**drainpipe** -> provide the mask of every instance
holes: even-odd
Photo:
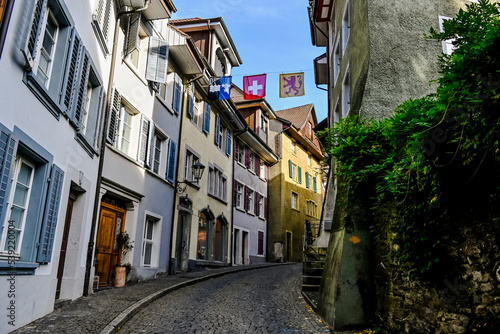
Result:
[[[107,126],[102,126],[100,154],[98,169],[98,174],[96,184],[96,189],[90,235],[87,252],[86,266],[83,291],[83,296],[88,296],[88,292],[90,283],[90,276],[94,251],[96,231],[98,223],[100,203],[100,194],[106,144],[106,138]],[[118,13],[116,18],[113,42],[113,47],[111,55],[111,62],[109,79],[107,91],[107,100],[104,119],[103,119],[106,125],[109,117],[109,108],[112,102],[112,93],[116,61],[119,32],[122,15],[144,11],[148,8],[150,0],[146,0],[145,6],[136,10],[121,12]]]

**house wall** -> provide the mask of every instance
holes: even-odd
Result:
[[[52,255],[48,264],[39,264],[32,275],[13,275],[14,279],[10,281],[8,273],[2,271],[0,282],[0,291],[5,294],[1,297],[0,307],[5,310],[15,301],[15,311],[14,318],[7,318],[5,311],[0,324],[0,333],[9,332],[51,312],[54,306],[58,264],[70,188],[78,188],[80,193],[76,201],[72,217],[60,299],[75,299],[82,296],[86,261],[96,184],[99,157],[86,151],[75,139],[76,135],[75,129],[63,115],[54,116],[23,80],[25,61],[20,50],[24,48],[31,20],[33,1],[15,1],[0,64],[0,96],[3,104],[0,113],[0,126],[15,134],[19,140],[35,151],[51,158],[49,164],[55,163],[64,173],[58,211],[54,242],[52,246]],[[60,1],[72,24],[76,28],[102,82],[103,87],[107,87],[110,59],[105,59],[92,30],[90,24],[95,2]],[[14,286],[15,298],[8,298],[8,291]],[[61,70],[62,64],[54,64],[54,73]],[[38,193],[31,196],[45,196]],[[7,322],[14,320],[11,324]]]
[[[315,176],[315,170],[319,171],[320,164],[314,159],[311,160],[311,166],[308,166],[308,154],[304,147],[297,143],[296,147],[297,153],[292,155],[291,148],[292,139],[287,133],[281,133],[282,145],[282,157],[279,163],[271,167],[269,189],[270,196],[269,209],[269,220],[268,253],[271,260],[275,260],[271,256],[274,252],[274,243],[279,242],[283,243],[283,250],[286,260],[301,262],[303,257],[303,244],[305,224],[305,220],[318,220],[321,216],[321,207],[322,199],[321,192],[320,175],[316,175],[317,181],[317,190],[316,194],[312,189],[307,189],[305,176],[307,172]],[[302,184],[289,178],[289,160],[301,167],[301,174]],[[317,211],[316,216],[306,215],[306,201],[312,201],[317,204]],[[297,209],[292,209],[292,192],[298,194],[298,205]],[[287,245],[287,232],[292,232],[292,237],[291,245]],[[291,256],[286,259],[286,252],[288,246],[291,251]]]

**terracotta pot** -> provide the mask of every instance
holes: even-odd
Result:
[[[122,267],[118,266],[116,267],[115,268],[115,272],[114,287],[122,287],[125,285],[126,277],[126,267]]]

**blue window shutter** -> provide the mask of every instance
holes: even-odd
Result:
[[[302,181],[301,168],[302,167],[298,166],[298,180],[299,184],[302,184]]]
[[[63,83],[62,93],[61,100],[63,107],[62,109],[64,113],[69,114],[71,109],[73,105],[73,100],[75,96],[78,84],[78,80],[77,80],[80,67],[81,57],[83,50],[83,45],[79,36],[75,29],[73,29],[71,37],[69,53],[66,65],[66,70],[65,77]]]
[[[56,228],[62,189],[64,176],[64,172],[57,166],[53,164],[52,168],[48,190],[41,231],[37,257],[37,262],[42,263],[50,263]]]
[[[6,133],[2,131],[0,134],[0,221],[4,221],[2,220],[6,199],[7,192],[10,178],[10,174],[15,150],[16,142],[11,135]]]
[[[209,133],[210,125],[211,106],[210,105],[208,102],[205,102],[204,111],[203,127],[203,131],[208,134]]]
[[[315,194],[317,191],[317,183],[316,176],[313,180],[313,185]]]
[[[73,111],[71,115],[71,120],[75,125],[77,129],[80,129],[81,124],[83,117],[85,105],[85,101],[87,96],[87,87],[90,70],[90,56],[85,49],[83,52],[82,58],[80,75],[78,80],[78,84],[76,92],[76,97],[74,101]]]
[[[42,31],[44,26],[41,22],[45,16],[47,8],[47,0],[37,0],[33,9],[33,13],[31,19],[31,25],[28,34],[25,47],[22,51],[25,57],[30,70],[35,66],[35,61],[36,47],[38,44],[40,39],[43,38]]]
[[[310,186],[309,174],[307,171],[306,174],[306,188],[308,188],[309,190]]]
[[[216,121],[215,136],[215,141],[216,145],[219,145],[220,137],[219,139],[220,123],[220,117],[217,113],[216,117]]]
[[[178,73],[174,73],[174,87],[172,104],[172,108],[176,114],[179,114],[181,109],[182,91],[182,79],[176,74]]]
[[[289,177],[292,178],[293,178],[293,170],[292,161],[290,160],[288,161],[289,165]]]
[[[121,96],[119,92],[114,87],[113,94],[111,102],[110,109],[108,124],[107,138],[108,142],[114,145],[116,139],[116,135],[119,122],[119,116],[121,105]]]
[[[166,178],[169,181],[173,183],[174,181],[175,176],[176,148],[176,143],[172,140],[170,140],[169,145],[168,163],[167,167]]]
[[[227,138],[226,153],[229,157],[231,155],[232,147],[232,133],[230,129],[227,129]]]

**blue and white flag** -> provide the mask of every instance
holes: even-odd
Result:
[[[232,76],[225,76],[223,77],[214,77],[210,78],[209,93],[209,98],[211,101],[220,100],[225,100],[230,98],[230,94],[232,81]]]

